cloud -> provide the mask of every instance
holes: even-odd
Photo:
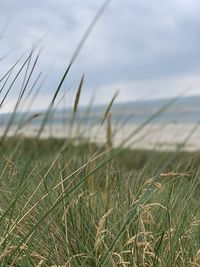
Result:
[[[157,0],[153,1],[139,0],[133,1],[127,0],[121,1],[112,1],[86,42],[66,81],[65,88],[70,87],[75,90],[81,75],[85,72],[86,78],[85,88],[86,92],[84,103],[96,88],[103,88],[99,102],[105,102],[114,90],[114,88],[124,87],[124,93],[118,98],[124,101],[134,98],[135,92],[143,92],[138,95],[147,95],[153,90],[160,91],[159,96],[173,95],[184,89],[184,85],[192,83],[191,77],[197,77],[200,73],[199,47],[200,39],[200,19],[199,14],[200,4],[199,0],[173,0],[163,1]],[[9,56],[0,65],[0,75],[2,75],[5,67],[13,64],[13,60],[37,43],[43,48],[38,68],[46,72],[53,66],[53,70],[49,76],[43,93],[51,95],[64,71],[76,46],[90,21],[101,5],[103,1],[57,0],[32,1],[18,0],[7,0],[0,4],[0,24],[3,25],[9,20],[6,30],[0,42],[0,57],[13,49],[18,49]],[[199,80],[194,78],[195,93],[199,93]]]

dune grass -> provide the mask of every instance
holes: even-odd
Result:
[[[59,85],[46,112],[28,114],[28,117],[20,119],[13,137],[9,138],[8,134],[19,114],[18,110],[21,103],[33,102],[35,94],[39,89],[35,87],[39,76],[30,83],[38,59],[38,55],[33,59],[33,51],[25,59],[13,78],[11,74],[15,65],[1,78],[1,107],[6,101],[18,78],[22,76],[22,83],[16,103],[0,139],[0,260],[1,266],[130,266],[200,266],[200,232],[199,167],[200,153],[185,153],[182,149],[198,126],[196,124],[183,143],[175,152],[142,151],[130,150],[123,147],[132,144],[132,138],[177,100],[175,98],[157,111],[128,135],[117,148],[113,148],[113,139],[111,109],[117,94],[115,94],[99,122],[99,128],[106,126],[106,142],[100,145],[84,142],[80,139],[73,143],[73,129],[78,113],[78,107],[84,80],[82,75],[75,97],[70,124],[70,132],[67,139],[50,139],[44,140],[40,138],[45,125],[49,123],[49,119],[62,85]],[[30,123],[39,116],[43,116],[41,126],[35,138],[26,138],[19,134],[19,130]],[[88,107],[88,117],[91,111]]]
[[[198,153],[178,153],[174,158],[174,153],[123,150],[119,156],[115,158],[110,157],[117,151],[113,150],[108,151],[106,146],[99,147],[91,144],[84,144],[76,146],[69,142],[65,146],[66,140],[44,140],[12,138],[6,140],[1,148],[0,207],[0,243],[0,260],[2,266],[198,266],[200,259],[199,253],[200,243],[200,214]]]

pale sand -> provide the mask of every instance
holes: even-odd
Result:
[[[159,124],[151,125],[150,124],[139,131],[138,133],[134,134],[132,138],[125,142],[128,136],[132,133],[137,130],[140,125],[129,124],[122,127],[113,125],[113,144],[116,148],[123,144],[124,147],[144,149],[172,150],[174,150],[178,147],[183,150],[194,151],[200,150],[200,127],[192,124],[167,124],[163,125]],[[106,126],[85,126],[79,127],[78,125],[74,125],[70,132],[70,126],[46,126],[41,136],[41,138],[55,137],[60,138],[71,137],[76,138],[80,137],[89,141],[97,143],[102,144],[106,143]],[[29,137],[33,137],[37,135],[38,129],[36,126],[27,126],[17,134]],[[16,127],[11,127],[8,136],[12,136],[16,131]],[[0,135],[2,135],[5,129],[1,127],[0,130]],[[190,137],[187,143],[182,147],[187,137]]]

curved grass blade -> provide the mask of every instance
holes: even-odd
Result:
[[[69,64],[65,71],[55,92],[52,99],[50,104],[46,112],[44,119],[40,128],[38,132],[37,138],[39,138],[42,132],[47,121],[51,110],[54,104],[56,98],[59,93],[64,82],[72,66],[79,54],[88,37],[96,24],[100,17],[103,13],[107,7],[111,0],[106,0],[95,16],[92,20],[88,27],[86,31],[83,35],[80,41],[73,54]]]

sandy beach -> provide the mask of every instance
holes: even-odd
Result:
[[[116,147],[122,146],[124,147],[145,149],[168,150],[175,150],[178,148],[183,150],[192,151],[196,151],[200,150],[200,129],[199,125],[189,124],[175,124],[172,123],[168,124],[150,124],[142,128],[141,125],[132,124],[128,124],[124,126],[116,125],[112,125],[112,138],[113,146]],[[106,143],[107,137],[107,130],[105,126],[90,125],[80,126],[76,124],[72,127],[59,125],[48,126],[50,125],[45,126],[40,138],[47,138],[51,137],[62,138],[73,138],[77,140],[80,139],[101,144]],[[11,127],[8,133],[8,136],[12,136],[17,133],[20,136],[33,137],[37,135],[39,127],[31,125],[17,131],[17,127]],[[0,135],[2,136],[4,132],[5,128],[0,127]]]

